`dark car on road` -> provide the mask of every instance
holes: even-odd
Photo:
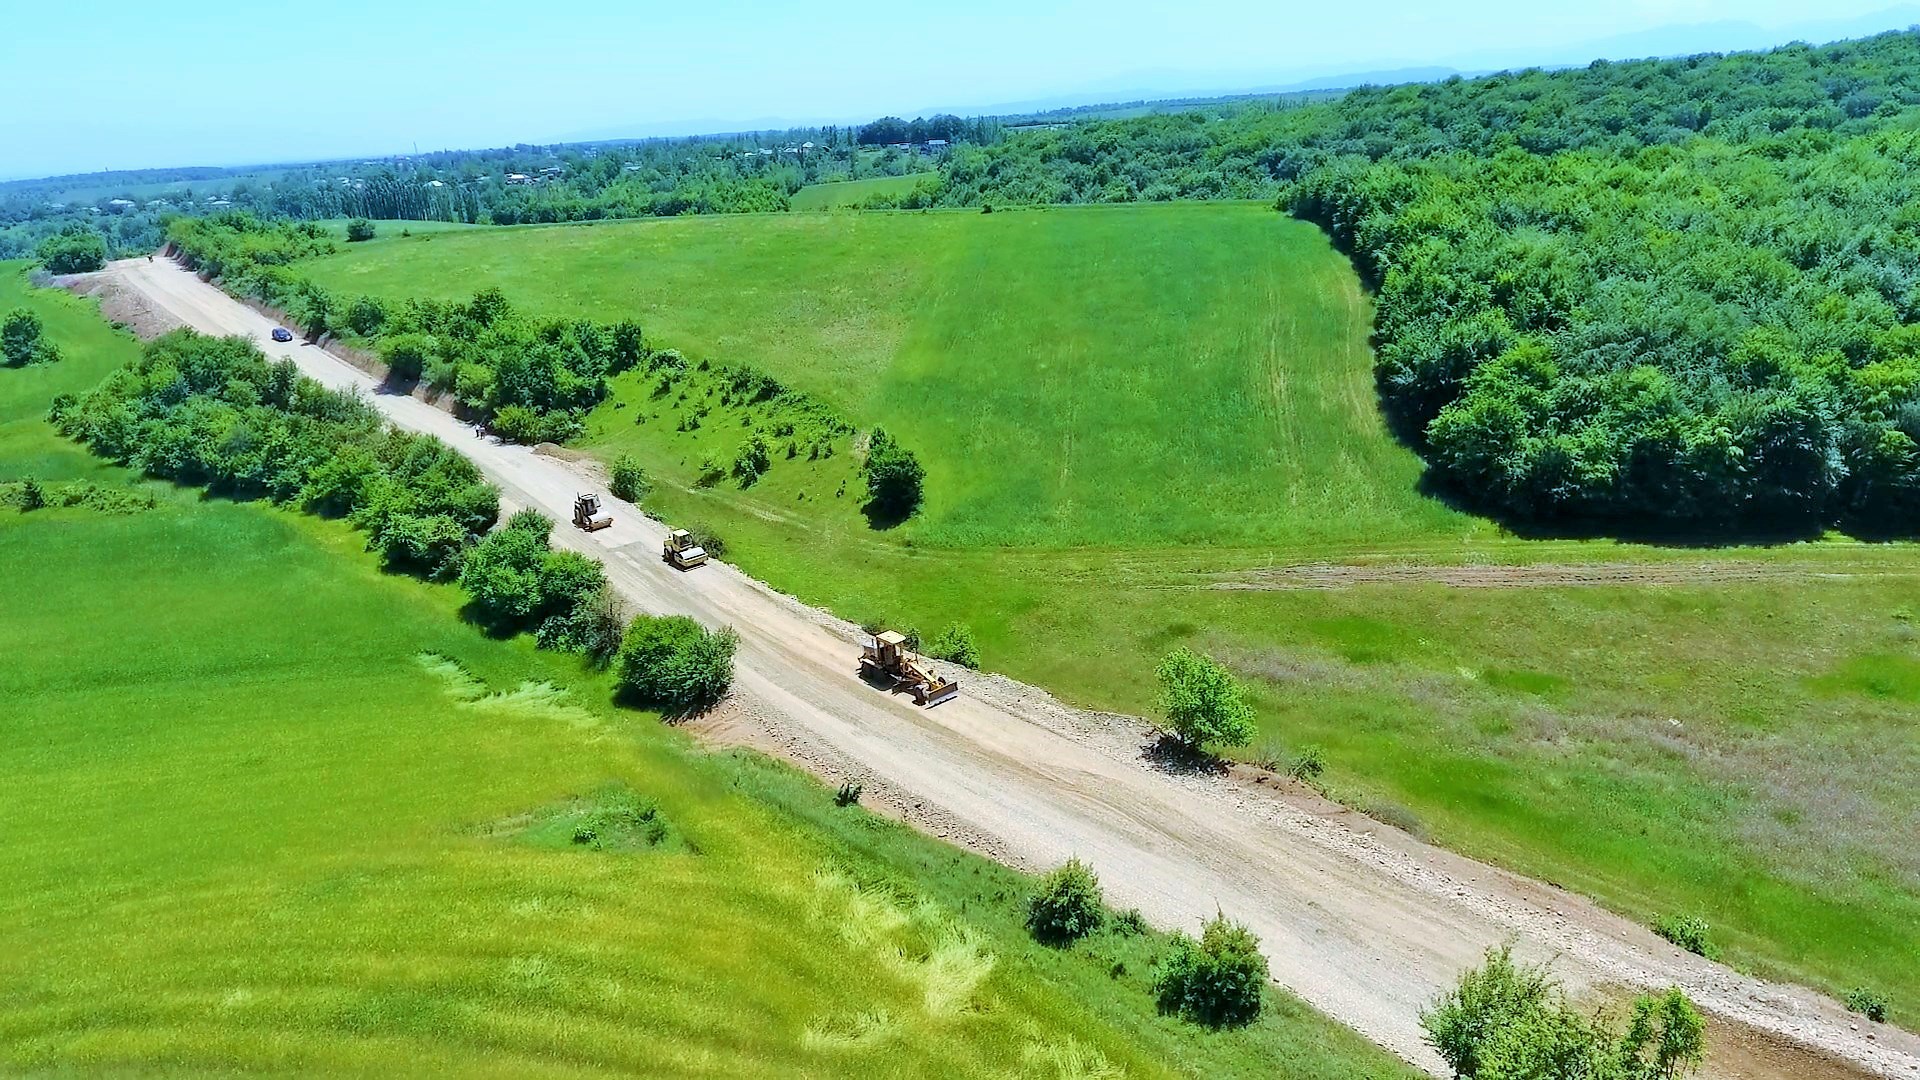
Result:
[[[293,336],[290,331],[283,327],[275,327],[271,333],[272,340],[283,343],[293,341]]]

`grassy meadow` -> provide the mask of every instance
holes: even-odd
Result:
[[[1410,1075],[1375,1049],[1284,995],[1248,1030],[1211,1035],[1155,1014],[1145,984],[1163,938],[1104,933],[1068,951],[1031,944],[1019,922],[1027,879],[855,808],[838,809],[820,784],[751,753],[706,753],[652,716],[609,708],[607,678],[518,640],[492,640],[459,619],[456,590],[382,573],[345,525],[150,484],[159,505],[140,513],[0,508],[0,574],[33,587],[0,591],[0,632],[14,661],[0,667],[0,989],[0,1073],[275,1073],[739,1076],[948,1075]],[[89,386],[136,348],[73,297],[26,290],[17,266],[0,266],[0,310],[27,303],[41,312],[68,358],[52,367],[0,370],[0,476],[139,484],[60,440],[41,419],[51,395]],[[584,823],[601,839],[573,842]]]
[[[806,186],[792,196],[791,205],[794,211],[813,211],[852,207],[872,196],[881,194],[898,195],[912,191],[916,184],[930,174],[910,174],[898,176],[887,176],[819,183]]]
[[[919,454],[929,473],[921,517],[883,533],[861,518],[855,454],[784,459],[753,488],[693,483],[702,457],[728,458],[754,416],[713,402],[678,402],[631,375],[590,419],[585,445],[601,455],[636,452],[660,482],[650,505],[668,520],[709,522],[748,571],[849,617],[934,629],[961,620],[978,632],[988,665],[1091,706],[1150,712],[1153,662],[1175,643],[1206,647],[1253,681],[1264,734],[1244,756],[1283,764],[1309,744],[1325,748],[1329,792],[1447,845],[1580,890],[1637,919],[1701,914],[1733,964],[1837,991],[1865,983],[1890,995],[1896,1018],[1920,1016],[1920,973],[1909,931],[1920,922],[1920,793],[1904,780],[1920,768],[1920,568],[1913,546],[1836,540],[1720,548],[1515,537],[1420,494],[1420,462],[1383,429],[1372,388],[1368,300],[1344,261],[1315,230],[1258,206],[1171,205],[993,213],[803,214],[483,231],[367,243],[304,269],[331,290],[456,299],[491,284],[540,313],[641,319],[655,344],[718,360],[749,362],[832,401],[860,426],[885,425]],[[706,410],[698,431],[683,431],[688,410]]]

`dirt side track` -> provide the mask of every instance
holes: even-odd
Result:
[[[1574,992],[1599,994],[1679,984],[1716,1020],[1709,1074],[1725,1077],[1887,1076],[1920,1080],[1920,1037],[1862,1020],[1820,994],[1754,979],[1674,949],[1638,926],[1559,889],[1453,855],[1305,796],[1280,796],[1227,776],[1169,773],[1144,757],[1145,726],[1137,720],[1073,711],[1033,688],[992,676],[966,677],[959,697],[928,711],[872,688],[856,677],[857,628],[780,595],[722,563],[681,574],[659,559],[664,527],[603,494],[615,525],[594,534],[556,528],[555,542],[601,559],[613,584],[638,608],[734,626],[742,635],[730,724],[820,770],[871,778],[925,827],[1016,866],[1040,870],[1075,854],[1093,863],[1117,906],[1137,906],[1157,925],[1191,929],[1217,909],[1245,922],[1264,940],[1276,981],[1397,1053],[1437,1074],[1443,1066],[1422,1041],[1416,1014],[1490,946],[1511,938],[1529,959],[1552,959],[1556,973]],[[115,262],[101,277],[161,318],[211,333],[245,336],[329,386],[358,388],[401,428],[434,434],[468,454],[512,503],[567,521],[575,492],[593,486],[566,460],[480,439],[455,417],[412,397],[380,393],[372,377],[314,346],[273,344],[270,321],[168,260]]]

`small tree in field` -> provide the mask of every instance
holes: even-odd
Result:
[[[1269,972],[1268,962],[1260,951],[1258,938],[1247,928],[1220,915],[1206,924],[1199,940],[1175,933],[1170,954],[1155,973],[1154,988],[1161,1010],[1212,1027],[1241,1026],[1258,1017]]]
[[[1030,899],[1026,923],[1031,933],[1044,943],[1065,945],[1099,928],[1104,916],[1103,898],[1097,878],[1090,868],[1075,857],[1047,875],[1041,880],[1038,892]]]
[[[884,430],[876,429],[872,434],[865,467],[869,497],[869,512],[877,521],[895,523],[905,520],[917,512],[923,499],[924,469],[911,452],[900,446]]]
[[[1156,672],[1161,686],[1160,705],[1176,738],[1197,750],[1209,746],[1240,746],[1249,743],[1255,733],[1252,708],[1245,700],[1244,690],[1225,668],[1209,657],[1182,647],[1164,657]]]
[[[730,689],[737,636],[730,628],[710,632],[686,616],[641,616],[637,617],[627,631],[618,656],[618,679],[621,692],[636,703],[680,714],[696,712],[716,704]]]
[[[349,242],[361,242],[373,239],[376,234],[376,226],[370,219],[356,217],[350,220],[346,227],[346,235]]]
[[[616,458],[610,469],[609,490],[615,497],[631,503],[639,503],[651,492],[651,483],[639,461],[630,454],[623,454]]]
[[[60,357],[58,350],[45,336],[43,324],[38,314],[23,308],[10,312],[0,323],[0,354],[8,364],[16,366],[57,361]]]

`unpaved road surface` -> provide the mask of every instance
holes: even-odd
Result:
[[[923,826],[1019,867],[1045,869],[1077,854],[1095,866],[1115,905],[1138,907],[1156,925],[1192,929],[1217,909],[1247,923],[1264,940],[1276,981],[1385,1046],[1437,1074],[1442,1065],[1422,1040],[1416,1014],[1489,947],[1510,938],[1529,959],[1550,959],[1570,990],[1594,995],[1679,984],[1716,1019],[1711,1074],[1727,1077],[1886,1076],[1920,1080],[1920,1037],[1849,1015],[1836,1003],[1806,990],[1763,982],[1680,952],[1633,924],[1559,889],[1453,855],[1303,794],[1279,795],[1229,776],[1169,771],[1142,753],[1150,738],[1140,721],[1069,710],[1040,691],[998,677],[963,675],[960,697],[925,711],[862,682],[855,674],[859,631],[717,563],[682,574],[661,563],[663,528],[630,505],[608,498],[615,525],[591,535],[560,525],[554,541],[601,559],[614,585],[638,608],[734,626],[742,636],[730,725],[756,727],[756,738],[817,767],[873,781]],[[379,393],[374,378],[314,346],[272,344],[269,320],[169,261],[135,259],[108,268],[114,285],[140,295],[153,313],[209,333],[247,336],[328,386],[360,388],[398,427],[436,435],[467,453],[502,490],[505,500],[567,522],[575,493],[590,486],[576,464],[480,438],[453,416],[413,397]]]

